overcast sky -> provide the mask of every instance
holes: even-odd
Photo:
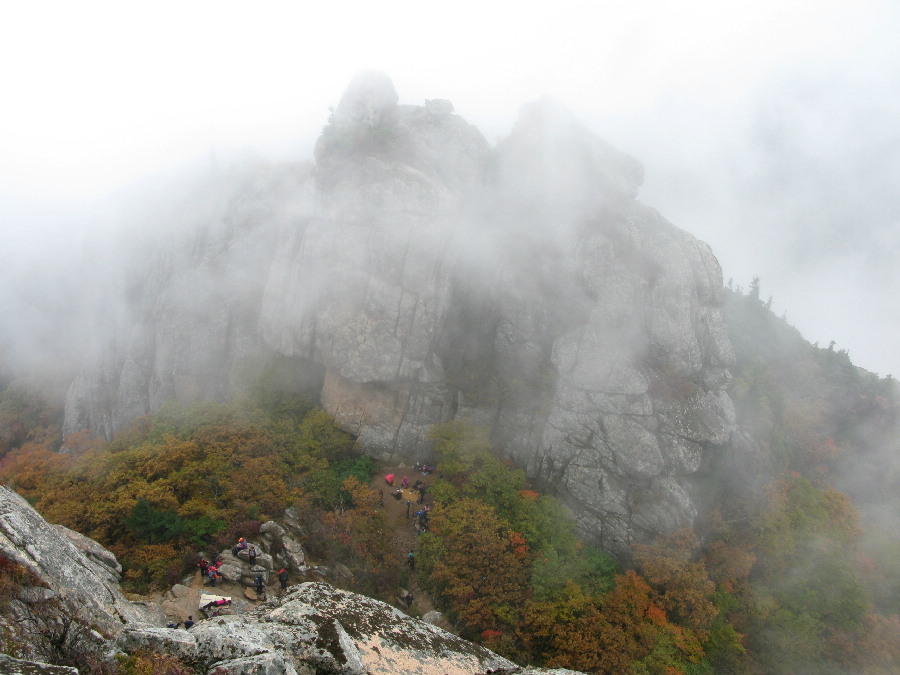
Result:
[[[356,71],[375,67],[391,75],[403,103],[421,104],[425,98],[446,98],[493,143],[510,131],[521,104],[547,94],[571,108],[590,129],[644,163],[647,177],[639,198],[714,248],[726,278],[746,288],[754,274],[761,277],[762,295],[811,341],[849,350],[854,363],[881,374],[900,374],[900,301],[900,4],[892,0],[754,0],[750,1],[514,2],[181,2],[21,2],[0,10],[0,241],[3,253],[29,254],[46,263],[65,249],[65,233],[88,226],[82,213],[122,188],[181,164],[247,153],[275,159],[307,159],[329,112]]]

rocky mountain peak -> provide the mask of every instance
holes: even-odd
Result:
[[[552,98],[545,97],[522,106],[518,119],[510,135],[499,143],[493,159],[492,177],[499,189],[507,191],[515,189],[514,200],[527,204],[559,209],[572,202],[581,203],[588,202],[596,208],[613,199],[622,200],[633,199],[643,179],[643,167],[638,161],[608,144],[586,127],[570,110]]]
[[[399,97],[389,76],[380,71],[362,71],[353,78],[334,110],[333,121],[336,127],[341,130],[359,127],[371,129],[390,125],[393,121]]]
[[[361,449],[385,461],[433,461],[429,429],[460,417],[487,428],[499,453],[516,461],[535,483],[561,496],[576,515],[584,536],[625,557],[632,542],[692,524],[695,512],[686,481],[706,452],[727,441],[734,424],[734,409],[725,391],[732,356],[722,320],[722,273],[710,248],[635,199],[643,170],[636,160],[607,144],[558,104],[545,99],[525,106],[514,131],[494,148],[445,101],[402,106],[388,76],[367,72],[355,77],[318,142],[312,181],[288,180],[276,169],[254,182],[252,193],[238,185],[216,197],[253,224],[230,231],[225,255],[206,255],[200,238],[189,256],[168,252],[162,274],[131,310],[101,363],[88,364],[69,392],[67,432],[87,425],[110,433],[166,400],[234,392],[248,363],[269,354],[292,362],[340,425],[357,436]],[[177,299],[184,287],[207,295],[193,300],[215,331],[200,326]],[[245,262],[239,251],[254,252]]]

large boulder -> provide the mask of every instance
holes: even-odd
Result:
[[[255,567],[261,567],[271,571],[274,564],[273,558],[270,554],[263,552],[258,546],[254,566]],[[238,557],[245,564],[245,568],[250,567],[249,561],[249,557],[246,551],[240,551]]]
[[[0,615],[0,623],[6,633],[19,647],[19,656],[40,659],[91,655],[95,658],[105,657],[115,636],[127,626],[146,626],[159,622],[163,616],[157,607],[148,607],[128,601],[120,592],[113,573],[118,567],[113,555],[95,543],[46,522],[22,497],[4,486],[0,486],[0,556],[25,569],[14,598],[9,598],[7,607]]]
[[[198,654],[198,647],[196,638],[190,631],[178,628],[156,627],[144,627],[126,628],[117,635],[116,647],[122,651],[129,654],[143,651],[168,654],[187,662],[193,662],[197,660]]]
[[[198,655],[207,669],[221,668],[226,672],[247,672],[248,663],[278,664],[278,672],[364,674],[370,673],[427,675],[466,674],[516,668],[514,664],[493,653],[428,624],[410,618],[384,603],[340,590],[323,583],[305,583],[294,587],[276,602],[266,604],[244,615],[204,621],[193,628],[190,633],[197,643]]]
[[[296,507],[288,507],[284,512],[281,520],[285,528],[292,532],[295,535],[300,536],[304,536],[306,532],[301,522],[299,513]]]
[[[291,571],[299,573],[303,571],[306,567],[305,562],[306,562],[305,553],[302,547],[297,541],[290,537],[284,537],[282,540],[283,549],[279,552],[278,557],[285,567]]]
[[[523,669],[482,647],[475,645],[430,624],[410,618],[385,603],[334,588],[325,583],[306,583],[294,587],[279,598],[239,614],[219,616],[201,621],[189,630],[158,628],[131,628],[120,632],[117,645],[123,651],[131,653],[140,650],[156,651],[177,656],[200,671],[223,673],[280,673],[354,675],[467,675],[490,672],[542,673],[562,675],[574,671]]]
[[[184,621],[190,616],[196,617],[200,594],[198,589],[180,584],[175,584],[164,596],[161,604],[161,608],[166,617],[172,618],[178,622]],[[158,625],[163,625],[164,622],[160,621]]]
[[[277,542],[279,542],[285,536],[286,532],[282,526],[274,521],[267,521],[260,526],[259,533],[266,543],[266,548],[269,549]]]
[[[239,582],[243,573],[243,565],[240,564],[228,563],[227,562],[220,565],[218,568],[219,573],[224,580],[230,582],[235,583]]]

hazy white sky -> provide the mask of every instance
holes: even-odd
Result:
[[[126,185],[184,161],[247,151],[275,158],[306,159],[329,111],[356,70],[381,68],[392,77],[403,103],[420,103],[426,98],[446,98],[493,143],[510,131],[520,104],[548,93],[569,107],[595,132],[646,164],[646,186],[639,197],[677,224],[713,245],[728,278],[746,287],[754,273],[762,277],[762,291],[809,340],[849,349],[854,363],[882,374],[900,374],[900,273],[900,10],[894,0],[810,0],[577,2],[318,2],[88,2],[23,2],[0,9],[0,245],[43,249],[29,240],[63,222],[77,202],[97,200]]]

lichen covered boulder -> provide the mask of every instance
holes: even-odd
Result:
[[[223,668],[228,672],[239,672],[234,666],[248,662],[276,662],[297,672],[398,675],[407,673],[421,675],[464,674],[516,667],[513,663],[491,652],[426,623],[410,618],[388,605],[375,600],[336,589],[324,583],[305,583],[293,587],[276,602],[267,603],[247,614],[202,621],[189,632],[197,641],[198,657],[208,668]]]

